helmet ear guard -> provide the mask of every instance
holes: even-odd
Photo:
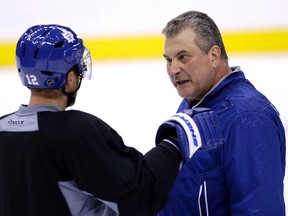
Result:
[[[66,84],[66,75],[72,67],[76,66],[78,70],[79,76],[86,78],[91,78],[92,64],[90,53],[88,49],[83,45],[83,41],[69,28],[58,25],[38,25],[30,28],[22,35],[18,41],[16,49],[16,61],[20,78],[23,85],[32,88],[37,88],[60,89]]]

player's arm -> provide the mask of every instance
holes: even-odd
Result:
[[[156,147],[152,149],[143,156],[143,161],[140,162],[138,167],[139,173],[135,179],[135,181],[132,186],[118,203],[119,210],[121,215],[134,216],[134,215],[141,216],[145,216],[154,215],[158,212],[164,207],[168,200],[168,194],[175,180],[180,168],[180,164],[183,160],[182,156],[176,148],[172,145],[165,141],[163,141],[156,146]]]
[[[175,148],[181,153],[181,157],[184,162],[190,159],[197,150],[202,146],[223,144],[222,135],[217,117],[211,109],[202,108],[192,110],[188,110],[183,113],[178,113],[172,116],[159,127],[156,137],[156,148],[153,149],[144,156],[146,163],[149,168],[154,179],[157,179],[157,182],[152,183],[149,191],[144,187],[134,194],[132,201],[128,198],[126,203],[122,209],[127,215],[153,215],[163,208],[167,200],[167,195],[175,179],[173,175],[178,173],[179,167],[172,164],[170,159]],[[129,204],[130,202],[134,203],[136,212],[132,212],[133,210]],[[120,211],[123,203],[120,202]],[[177,136],[177,140],[173,139]],[[174,170],[172,173],[170,169]],[[142,201],[143,206],[140,205]]]

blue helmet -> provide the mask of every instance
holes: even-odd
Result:
[[[91,61],[90,52],[85,47],[82,40],[68,27],[57,25],[37,25],[30,28],[22,35],[18,41],[16,49],[16,62],[20,78],[24,86],[31,88],[62,89],[66,81],[66,75],[74,66],[81,77],[91,78]]]

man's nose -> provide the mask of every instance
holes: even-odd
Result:
[[[174,75],[177,74],[179,74],[181,70],[181,68],[178,62],[175,61],[174,63],[172,60],[170,68],[170,73]]]

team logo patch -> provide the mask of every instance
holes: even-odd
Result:
[[[75,40],[74,36],[71,31],[69,31],[63,28],[58,28],[62,31],[62,35],[68,42],[69,43],[73,43]]]

